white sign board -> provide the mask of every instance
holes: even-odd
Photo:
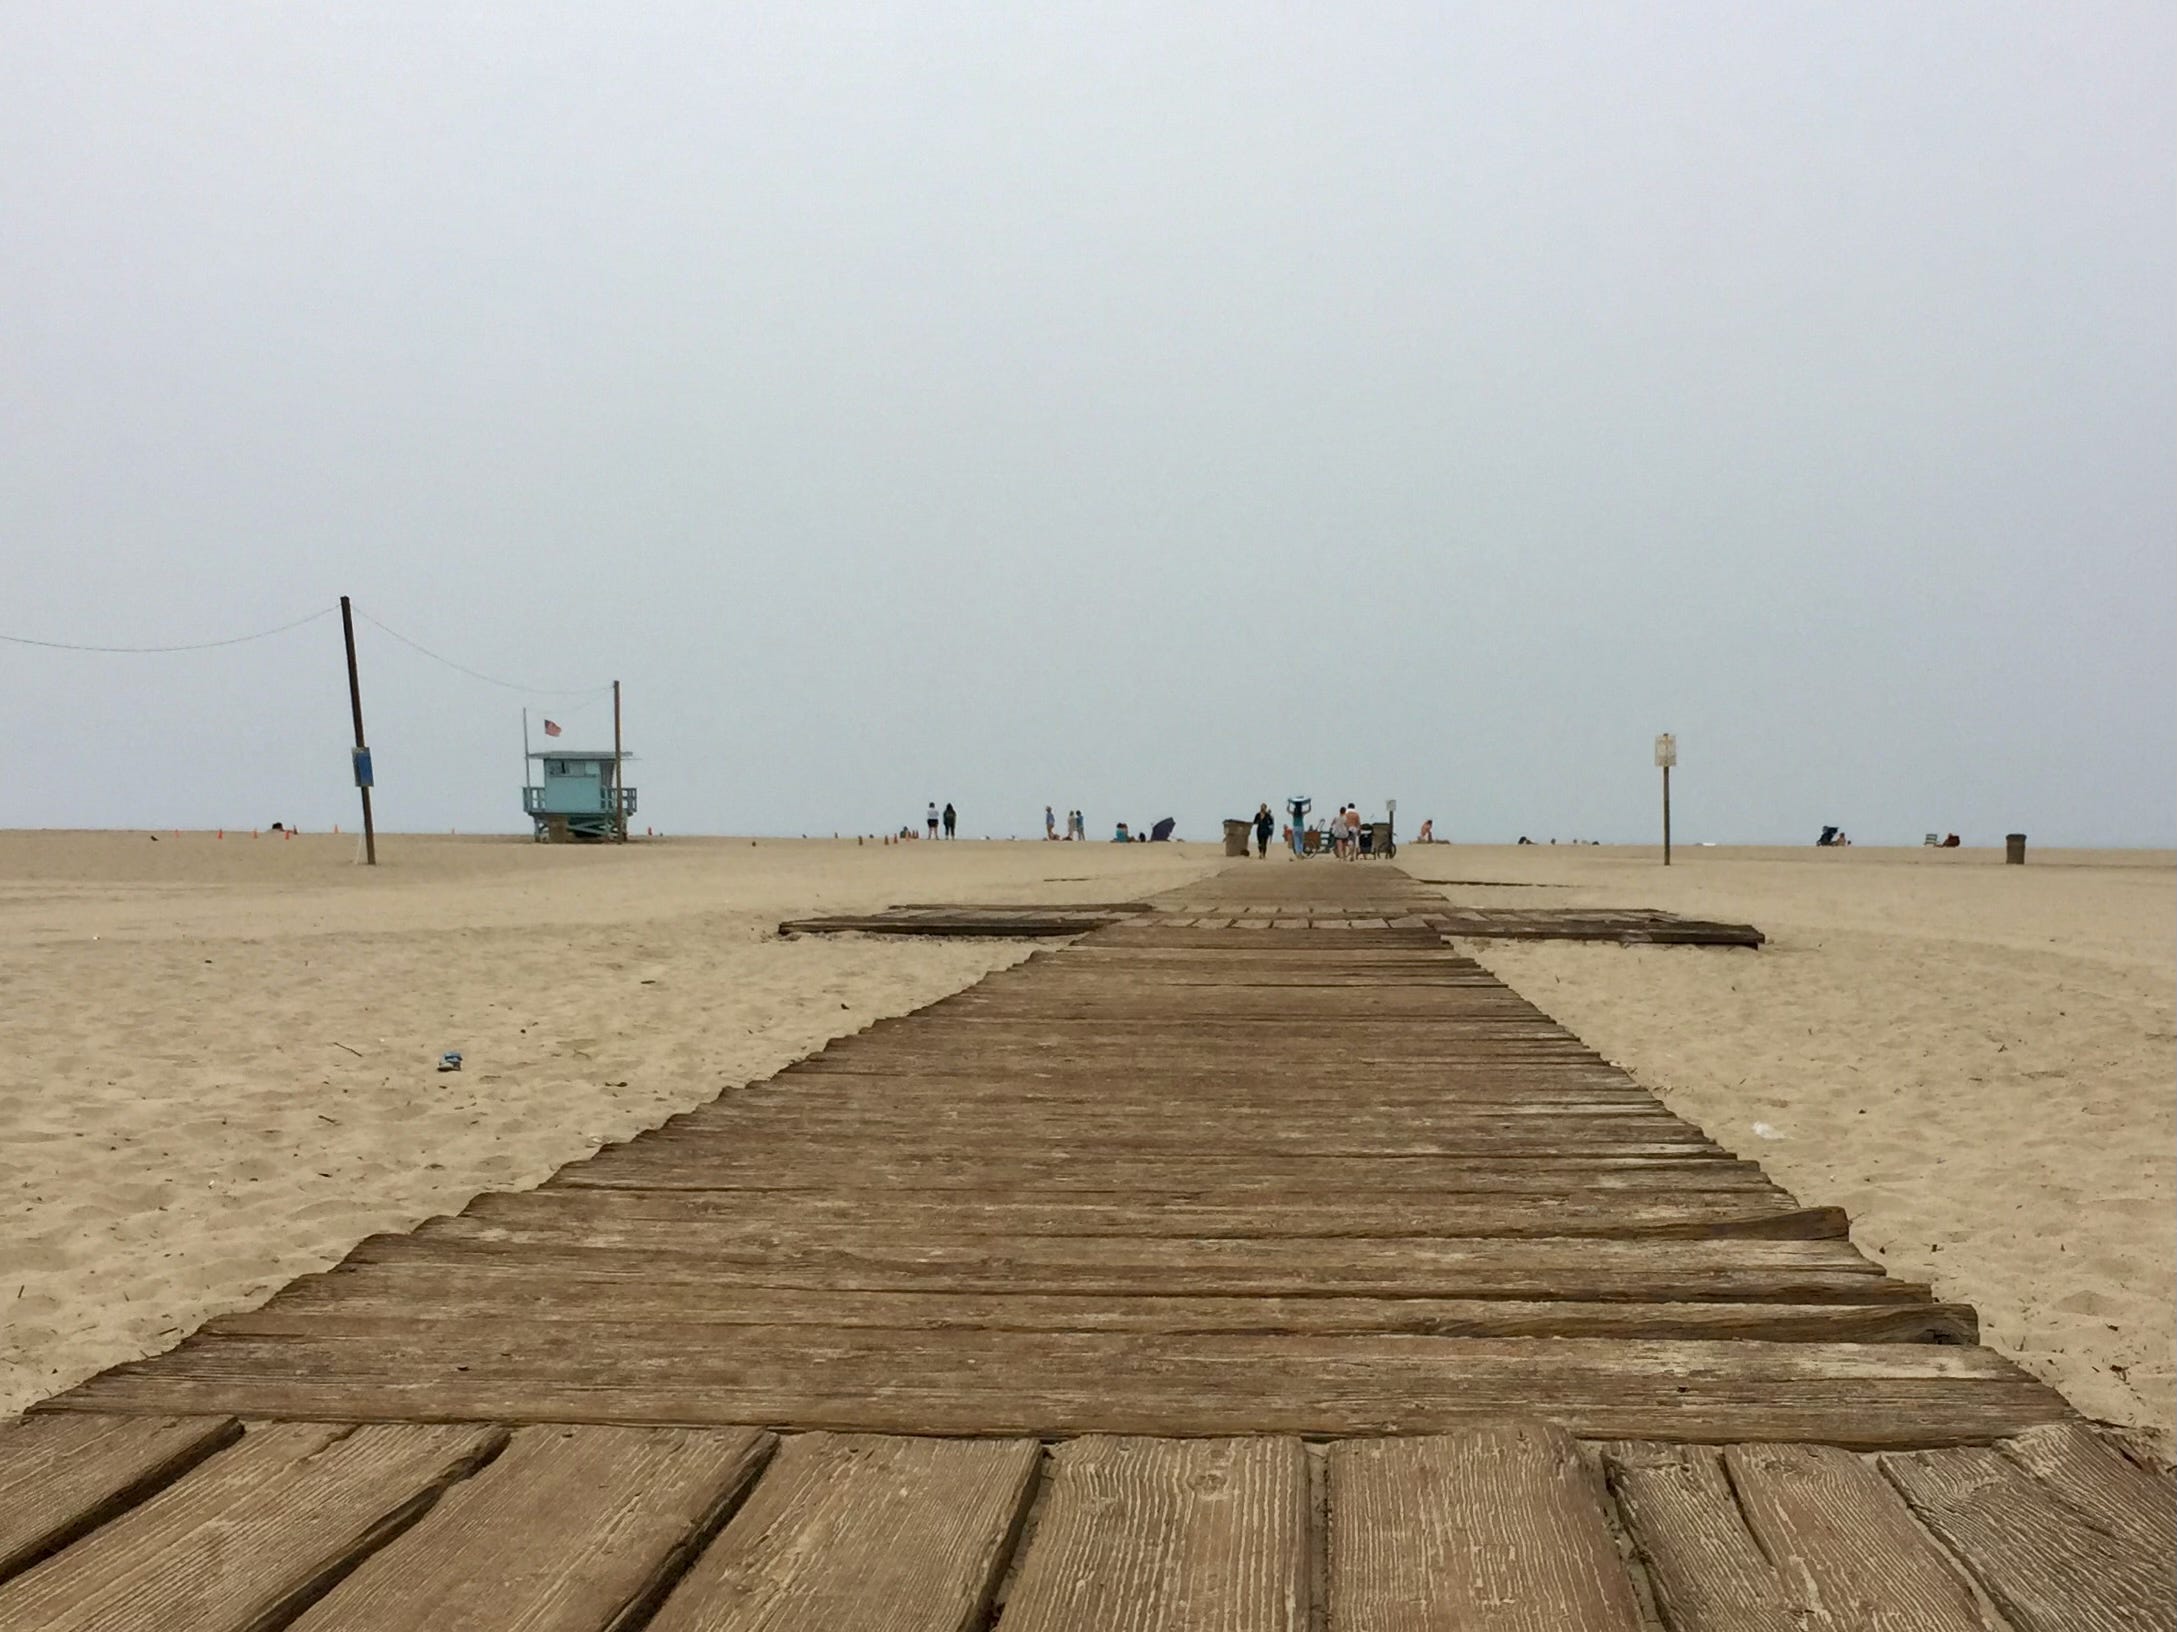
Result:
[[[1666,733],[1657,736],[1655,740],[1655,764],[1662,768],[1674,767],[1677,762],[1677,752],[1674,734]]]

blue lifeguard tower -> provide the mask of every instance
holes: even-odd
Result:
[[[532,819],[537,842],[626,840],[628,822],[637,809],[637,789],[619,784],[620,768],[635,756],[623,753],[565,750],[554,747],[528,751],[527,758],[539,767],[538,781],[523,788],[524,810]]]

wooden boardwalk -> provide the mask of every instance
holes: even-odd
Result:
[[[1442,901],[1387,867],[1323,863],[1227,872],[564,1171],[545,1186],[361,1245],[347,1261],[153,1359],[99,1376],[0,1436],[0,1629],[943,1629],[950,1632],[1519,1628],[2170,1627],[2171,1487],[1974,1339],[1973,1313],[1885,1275],[1849,1245],[1840,1213],[1801,1205],[1414,921]]]

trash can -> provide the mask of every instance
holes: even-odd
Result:
[[[2020,833],[2006,834],[2006,864],[2022,865],[2025,861],[2027,835]]]
[[[1369,853],[1376,858],[1389,859],[1396,853],[1392,835],[1392,824],[1388,821],[1370,823],[1369,834]]]
[[[1223,822],[1224,840],[1224,852],[1227,857],[1245,857],[1248,853],[1249,837],[1252,824],[1244,820],[1227,819]]]

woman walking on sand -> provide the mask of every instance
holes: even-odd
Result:
[[[1270,838],[1275,829],[1275,819],[1268,805],[1265,801],[1260,804],[1253,823],[1257,847],[1257,859],[1265,859]]]

